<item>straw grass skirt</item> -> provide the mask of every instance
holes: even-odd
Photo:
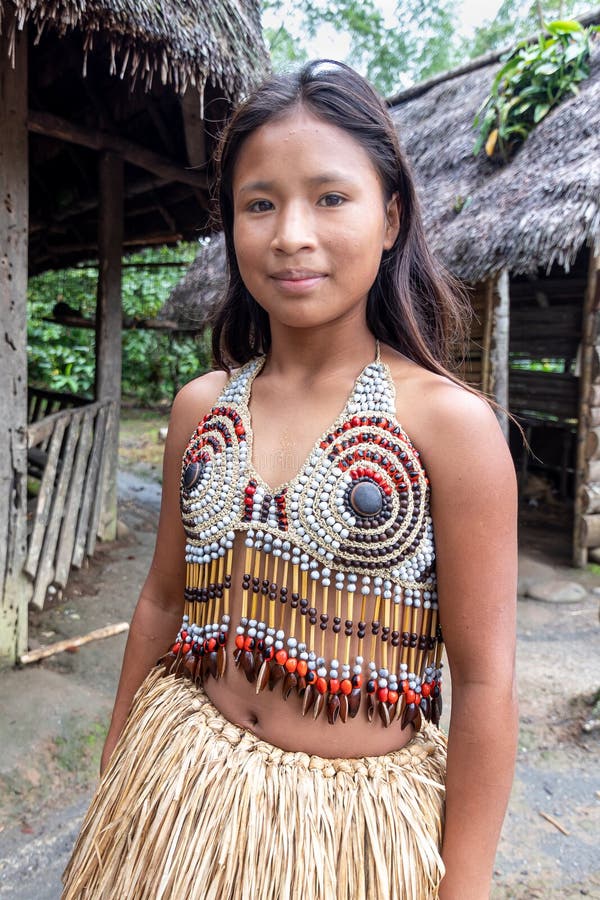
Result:
[[[88,812],[65,874],[63,900],[267,900],[429,900],[435,898],[444,867],[439,854],[443,822],[446,743],[443,734],[427,724],[405,748],[382,756],[330,759],[279,749],[223,717],[205,694],[186,679],[162,676],[162,669],[153,670],[140,688],[125,727]]]

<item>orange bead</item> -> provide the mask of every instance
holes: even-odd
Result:
[[[296,671],[297,663],[297,658],[291,657],[286,660],[285,666],[286,670],[291,673]]]
[[[415,691],[411,690],[406,691],[406,703],[409,704],[415,703],[416,697]]]
[[[429,696],[431,692],[431,685],[428,683],[424,683],[421,687],[421,692],[424,697],[429,697]]]
[[[352,690],[352,682],[348,679],[343,679],[340,684],[340,689],[343,694],[349,695]]]
[[[326,693],[327,687],[327,683],[324,677],[318,677],[316,681],[316,689],[322,694]]]
[[[286,652],[283,648],[277,652],[275,657],[276,661],[279,665],[285,665],[288,657]]]
[[[331,678],[329,684],[329,689],[330,693],[334,694],[338,692],[340,687],[340,684],[338,679]]]
[[[297,664],[296,670],[298,675],[302,677],[306,675],[308,668],[307,662],[304,660],[299,660]]]
[[[237,648],[242,649],[243,649],[244,645],[244,635],[240,634],[237,634],[235,640],[235,644]]]
[[[379,700],[385,703],[388,699],[388,688],[386,687],[382,687],[384,688],[379,688],[377,694]]]
[[[397,701],[399,696],[397,691],[389,689],[388,694],[388,701],[394,705]]]

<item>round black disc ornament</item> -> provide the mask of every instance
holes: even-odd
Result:
[[[352,489],[350,493],[350,503],[355,513],[362,517],[369,517],[374,516],[380,513],[383,505],[383,497],[380,489],[373,481],[359,481]]]

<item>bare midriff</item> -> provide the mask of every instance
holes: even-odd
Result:
[[[303,717],[301,699],[293,692],[286,701],[282,695],[281,685],[256,693],[256,682],[249,682],[241,668],[235,666],[232,651],[228,649],[226,670],[218,680],[208,676],[204,682],[204,690],[217,709],[230,721],[249,730],[261,739],[286,750],[299,751],[324,757],[358,757],[384,754],[401,748],[409,742],[414,734],[413,725],[407,725],[403,730],[399,719],[386,728],[377,716],[370,723],[363,708],[355,718],[330,724],[324,712],[315,720],[311,709]],[[232,622],[238,621],[241,614],[241,588],[244,564],[244,533],[238,533],[235,540],[233,556],[232,587],[230,593],[230,610]],[[329,630],[325,635],[325,654],[328,658],[334,655],[334,636]],[[320,606],[321,597],[317,594]]]

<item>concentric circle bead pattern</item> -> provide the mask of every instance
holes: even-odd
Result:
[[[211,545],[223,540],[234,526],[238,526],[242,508],[240,488],[245,472],[248,449],[245,424],[236,406],[240,401],[260,360],[256,360],[244,367],[229,383],[218,399],[217,403],[198,425],[187,446],[182,463],[180,501],[183,525],[188,539],[186,550],[187,562],[206,562],[210,560]]]
[[[424,568],[419,564],[433,561],[433,546],[430,519],[427,515],[428,485],[416,452],[399,426],[379,415],[352,417],[323,440],[290,495],[289,509],[290,529],[304,547],[336,569],[364,573],[390,571],[390,567],[404,567],[404,581],[411,580],[406,563],[410,558],[413,577]]]
[[[295,691],[302,700],[302,714],[318,715],[326,708],[329,723],[354,717],[361,706],[371,720],[376,710],[386,727],[394,720],[417,723],[421,715],[437,723],[441,712],[441,661],[443,640],[439,623],[429,482],[418,452],[395,417],[395,385],[389,367],[381,361],[378,344],[376,361],[363,368],[340,415],[316,442],[296,476],[274,491],[252,465],[253,430],[249,404],[252,383],[264,364],[265,356],[251,361],[234,373],[211,411],[201,420],[185,451],[181,475],[181,512],[186,535],[186,610],[180,632],[165,661],[166,671],[178,671],[201,683],[205,677],[222,677],[229,654],[258,692],[281,683],[284,699]],[[244,532],[244,576],[235,593],[241,591],[241,608],[232,652],[228,637],[231,629],[230,600],[236,532]],[[325,632],[331,631],[335,656],[325,658]]]

